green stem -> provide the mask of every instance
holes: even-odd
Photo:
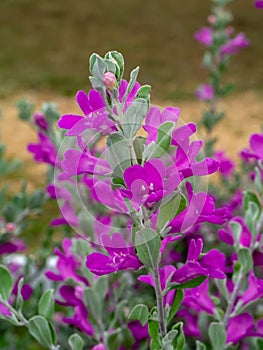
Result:
[[[238,293],[241,286],[241,284],[243,277],[243,275],[242,268],[237,278],[237,280],[232,294],[229,300],[226,312],[224,317],[223,324],[226,329],[228,324],[231,314],[234,304],[235,304]]]
[[[166,336],[167,330],[165,318],[163,303],[163,293],[161,287],[160,277],[159,272],[159,268],[157,267],[153,272],[154,279],[155,285],[155,292],[157,304],[158,314],[159,322],[159,326],[162,337]]]

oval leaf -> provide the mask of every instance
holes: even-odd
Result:
[[[37,340],[39,344],[48,349],[50,349],[52,345],[54,345],[52,341],[52,335],[50,327],[48,321],[43,317],[38,315],[33,317],[29,320],[29,333]]]
[[[77,334],[74,334],[69,337],[68,342],[71,348],[71,350],[82,350],[84,346],[84,343],[81,337]]]
[[[137,304],[132,310],[129,316],[130,319],[135,320],[139,320],[143,327],[146,323],[147,323],[149,314],[147,306],[143,304]]]
[[[54,295],[53,297],[54,291],[52,290],[47,290],[41,297],[39,302],[38,305],[38,310],[39,314],[46,318],[47,320],[51,320],[52,317],[54,313]]]
[[[137,254],[141,262],[146,266],[151,268],[155,268],[158,264],[159,260],[161,244],[161,240],[158,234],[155,233],[152,229],[148,228],[144,228],[136,233],[135,240],[135,245],[137,252]]]
[[[0,282],[1,280],[0,287],[0,293],[2,297],[7,302],[10,295],[13,288],[13,281],[10,273],[7,268],[1,265],[0,266]]]

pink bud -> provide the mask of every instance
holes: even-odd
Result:
[[[101,343],[99,344],[94,346],[91,350],[106,350],[106,347]]]
[[[211,15],[208,16],[207,20],[210,25],[214,25],[216,21],[216,16],[211,14]]]
[[[10,222],[5,225],[5,230],[10,233],[14,233],[17,227],[14,223]]]
[[[117,85],[117,80],[115,74],[111,72],[107,72],[105,74],[104,73],[103,82],[106,88],[112,91]]]

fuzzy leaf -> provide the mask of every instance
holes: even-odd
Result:
[[[2,296],[3,300],[8,301],[8,299],[10,295],[13,288],[13,281],[10,273],[7,268],[1,265],[0,266],[0,295]]]
[[[155,268],[158,264],[160,253],[161,244],[161,240],[159,236],[152,229],[148,228],[144,228],[136,233],[135,238],[135,245],[137,252],[137,254],[141,262],[146,266],[150,268]]]
[[[137,304],[132,310],[129,316],[130,319],[134,320],[138,320],[143,326],[147,323],[149,315],[148,309],[146,305],[142,304]]]

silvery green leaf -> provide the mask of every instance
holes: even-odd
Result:
[[[137,304],[132,310],[130,313],[129,318],[129,319],[134,320],[139,320],[143,327],[147,323],[149,316],[149,314],[147,306],[143,304]]]
[[[241,264],[242,268],[244,272],[245,273],[249,273],[253,267],[253,261],[250,249],[246,247],[245,247],[238,249],[238,258]]]
[[[82,339],[79,334],[75,333],[70,336],[68,340],[68,344],[70,345],[71,349],[72,350],[82,350],[84,346],[84,343]]]
[[[136,233],[135,238],[135,245],[137,252],[137,254],[140,260],[143,264],[149,268],[155,268],[158,264],[160,255],[161,241],[159,235],[155,233],[152,229],[148,228],[144,228]]]
[[[54,310],[54,291],[50,289],[51,290],[47,290],[41,297],[38,304],[38,310],[39,314],[46,318],[47,320],[51,320],[52,316],[53,318]]]
[[[29,325],[28,329],[30,334],[37,340],[39,344],[43,346],[44,348],[49,349],[54,345],[52,332],[49,324],[47,320],[42,316],[37,315],[32,317],[29,321]]]
[[[0,265],[0,295],[2,296],[3,300],[8,301],[8,299],[12,291],[13,287],[13,282],[12,277],[8,269],[4,266]]]
[[[210,325],[208,330],[209,338],[211,342],[213,350],[224,350],[225,346],[226,338],[226,333],[224,325],[220,322],[212,322]]]
[[[133,138],[142,125],[142,122],[148,110],[148,104],[146,100],[144,99],[139,98],[130,105],[126,111],[122,122],[122,126],[124,133],[125,137],[129,138]]]
[[[107,138],[106,142],[107,146],[106,153],[106,158],[108,161],[110,165],[113,170],[114,177],[121,178],[123,177],[123,174],[126,168],[127,168],[132,165],[131,164],[130,152],[128,147],[127,142],[123,136],[119,133],[117,132],[110,134]]]

